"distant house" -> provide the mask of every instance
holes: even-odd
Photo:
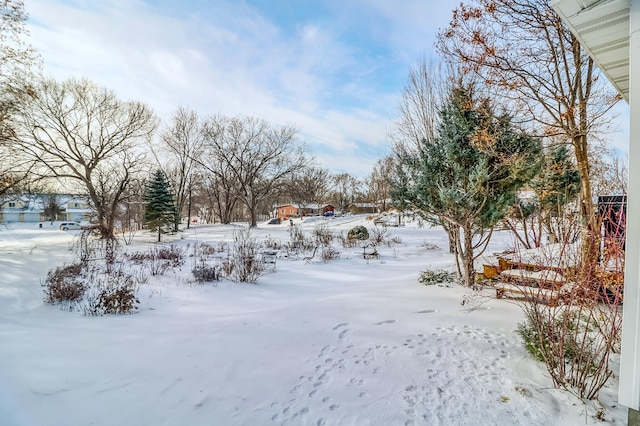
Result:
[[[0,222],[41,222],[49,220],[61,220],[78,221],[89,220],[92,210],[89,205],[87,198],[83,196],[64,194],[12,194],[0,201]],[[51,197],[55,197],[55,203],[58,207],[58,211],[55,218],[50,218],[48,214],[45,214],[46,206],[51,202]]]
[[[276,216],[282,220],[287,220],[287,219],[300,217],[301,211],[298,205],[290,204],[285,205],[277,206],[276,211]]]
[[[349,212],[353,214],[372,214],[379,213],[379,209],[375,204],[369,203],[354,203],[349,206]]]
[[[313,204],[311,205],[307,205],[300,208],[300,212],[302,216],[320,216],[325,215],[329,212],[334,213],[334,207],[329,204]]]
[[[326,216],[331,215],[331,216],[334,215],[335,211],[335,209],[333,205],[328,204],[323,207],[322,208],[322,214]]]
[[[87,197],[78,196],[74,196],[71,198],[67,199],[64,206],[65,210],[64,214],[66,215],[65,220],[74,221],[89,221],[93,211],[90,207]]]

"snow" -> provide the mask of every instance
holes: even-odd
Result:
[[[483,301],[475,310],[461,303],[472,294],[458,285],[424,286],[416,282],[421,269],[453,269],[454,259],[446,252],[447,242],[444,231],[410,224],[389,231],[403,241],[399,245],[379,248],[380,259],[362,259],[362,248],[344,249],[341,258],[324,263],[316,256],[309,264],[296,257],[278,258],[275,271],[262,277],[256,285],[221,281],[215,284],[196,284],[189,277],[194,258],[188,258],[186,264],[140,286],[140,309],[131,315],[91,317],[44,304],[41,283],[48,270],[74,258],[70,247],[79,231],[61,231],[47,222],[41,230],[37,224],[12,225],[0,231],[0,420],[1,426],[96,425],[565,425],[602,424],[593,416],[602,408],[607,424],[626,424],[626,408],[616,405],[617,378],[602,391],[599,402],[582,402],[567,392],[554,389],[543,365],[529,357],[514,329],[524,317],[517,303],[492,298],[495,292],[487,288]],[[171,239],[171,243],[192,251],[195,243],[231,241],[237,225],[199,225]],[[340,233],[358,224],[373,225],[363,215],[331,219],[305,218],[300,225],[309,234],[321,220]],[[253,235],[260,241],[268,238],[288,242],[288,223],[281,225],[260,225]],[[154,235],[139,234],[126,250],[145,250],[153,247]],[[502,252],[511,242],[508,234],[497,233],[489,249]]]

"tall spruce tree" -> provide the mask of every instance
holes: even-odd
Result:
[[[515,202],[516,192],[537,174],[541,147],[540,140],[515,131],[509,115],[497,115],[488,99],[477,99],[472,87],[458,83],[452,87],[440,113],[441,120],[436,139],[432,141],[424,140],[419,153],[406,155],[401,159],[393,186],[392,197],[396,205],[402,208],[417,210],[428,220],[437,225],[443,220],[459,229],[456,236],[458,270],[467,286],[473,285],[475,276],[473,260],[484,251],[494,227],[506,214]]]
[[[144,222],[149,229],[157,231],[158,238],[157,242],[161,242],[161,234],[171,229],[175,222],[178,214],[175,199],[168,180],[165,174],[162,170],[158,169],[154,173],[151,180],[148,184],[144,199],[146,203],[145,207]]]

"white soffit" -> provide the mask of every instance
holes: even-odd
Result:
[[[629,90],[629,12],[631,0],[552,0],[552,6],[579,40],[581,44],[587,51],[624,99],[628,102]]]

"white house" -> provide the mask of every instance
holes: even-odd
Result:
[[[0,222],[42,222],[50,219],[45,213],[45,209],[50,197],[55,197],[55,202],[60,207],[60,212],[55,219],[57,220],[80,221],[89,220],[92,213],[87,197],[79,195],[61,194],[11,194],[0,201]]]

